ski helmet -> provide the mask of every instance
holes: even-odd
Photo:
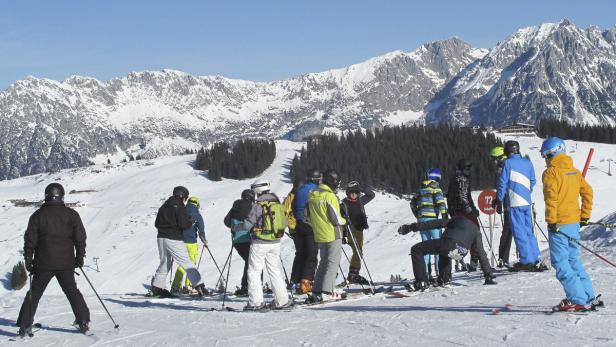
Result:
[[[242,191],[241,195],[241,199],[244,200],[252,202],[255,200],[255,194],[253,190],[251,189],[246,189]]]
[[[176,186],[173,190],[173,191],[172,195],[175,196],[179,197],[184,200],[188,198],[189,194],[189,193],[188,189],[182,186]]]
[[[438,182],[441,180],[442,174],[440,169],[436,168],[430,168],[426,173],[426,177],[428,180],[432,180]]]
[[[193,204],[198,208],[200,208],[200,202],[199,198],[195,196],[191,196],[188,200],[188,203],[192,203]]]
[[[65,195],[65,191],[62,185],[54,182],[54,183],[49,184],[45,189],[45,200],[46,202],[53,201],[63,201],[64,195]]]
[[[323,177],[321,173],[318,169],[314,168],[309,170],[306,179],[309,183],[310,182],[314,183],[319,184]]]
[[[505,155],[508,157],[512,155],[513,154],[519,154],[519,144],[517,141],[513,140],[510,140],[505,143],[504,148]]]
[[[260,195],[270,190],[270,185],[269,181],[263,179],[259,179],[252,183],[251,188],[257,195]]]
[[[496,146],[498,147],[494,147],[490,152],[490,157],[492,157],[492,159],[500,159],[503,157],[505,157],[505,152],[504,147],[500,146]]]
[[[551,158],[556,155],[565,152],[566,150],[565,142],[561,139],[557,137],[550,137],[543,142],[540,150],[542,157],[547,159]]]
[[[471,173],[472,163],[469,159],[464,158],[460,160],[459,159],[457,166],[458,170],[464,174],[465,176],[469,177]]]
[[[323,175],[323,183],[330,187],[331,189],[335,191],[338,187],[340,182],[339,183],[339,179],[338,175],[336,171],[330,169],[330,170],[325,171]]]
[[[359,194],[361,192],[361,188],[359,183],[356,181],[352,181],[348,183],[346,187],[346,195],[353,193]]]

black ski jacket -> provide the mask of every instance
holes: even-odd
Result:
[[[86,232],[79,214],[74,210],[65,206],[63,202],[47,202],[31,215],[24,237],[24,256],[28,259],[33,259],[34,271],[54,271],[74,269],[76,264],[76,260],[85,258],[86,240]]]
[[[435,229],[444,227],[445,230],[441,238],[446,239],[450,239],[454,241],[465,248],[470,249],[479,234],[479,227],[474,221],[474,216],[459,216],[461,215],[449,219],[438,219],[422,222],[417,222],[409,225],[407,230],[416,231]]]
[[[180,197],[172,196],[159,208],[154,226],[157,228],[158,232],[157,238],[163,238],[181,241],[183,240],[183,230],[187,229],[192,226],[193,222],[188,217],[186,207]]]
[[[349,218],[351,223],[355,230],[363,230],[369,228],[367,221],[367,216],[365,211],[364,206],[374,199],[375,195],[373,191],[369,189],[365,189],[360,197],[356,200],[352,200],[347,197],[344,198],[341,206],[343,215]]]
[[[227,227],[231,228],[232,227],[231,223],[231,219],[235,219],[241,221],[247,219],[250,212],[252,208],[253,203],[247,200],[238,199],[233,203],[232,207],[227,214],[224,219],[224,223]]]
[[[473,214],[477,210],[474,204],[471,194],[471,184],[470,179],[458,171],[452,178],[449,183],[447,198],[450,215],[465,214]]]

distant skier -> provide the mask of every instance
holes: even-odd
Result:
[[[305,212],[307,205],[310,192],[316,189],[321,182],[322,176],[321,172],[317,169],[309,169],[306,178],[306,182],[298,188],[297,192],[292,205],[293,214],[296,220],[296,226],[293,240],[295,247],[295,255],[290,279],[292,283],[299,283],[299,289],[296,291],[300,294],[307,294],[312,292],[312,285],[317,264],[317,257],[318,251],[313,228],[306,219]]]
[[[24,254],[26,270],[33,276],[30,288],[22,304],[16,324],[19,328],[19,337],[32,336],[32,328],[34,316],[38,306],[39,301],[51,279],[55,277],[70,303],[79,331],[83,333],[89,331],[90,312],[75,282],[74,269],[83,267],[86,248],[86,232],[79,214],[74,210],[65,206],[63,199],[65,194],[64,188],[59,183],[51,183],[45,189],[45,203],[31,215],[24,237]]]
[[[338,174],[332,170],[328,170],[323,175],[323,182],[314,190],[310,192],[307,210],[307,217],[314,231],[315,240],[319,250],[319,261],[315,277],[312,294],[307,300],[310,303],[316,303],[325,301],[340,300],[341,298],[340,294],[335,292],[335,283],[336,277],[340,264],[343,230],[343,226],[348,222],[341,216],[340,203],[335,193],[339,185],[339,181]]]
[[[293,304],[287,295],[285,283],[282,275],[280,255],[280,241],[287,226],[287,222],[282,204],[277,196],[270,191],[270,183],[265,180],[257,180],[251,185],[251,189],[257,194],[257,199],[250,212],[245,222],[251,228],[252,240],[250,248],[248,274],[248,287],[249,301],[244,310],[260,310],[266,307],[263,301],[262,274],[264,267],[270,279],[275,300],[271,304],[271,309],[282,309]]]
[[[593,190],[582,175],[573,165],[572,158],[566,154],[566,149],[564,141],[556,137],[545,139],[541,147],[541,155],[545,158],[547,165],[542,177],[544,198],[546,207],[545,214],[548,225],[550,256],[552,265],[556,271],[556,276],[563,286],[566,296],[554,309],[558,311],[576,311],[585,310],[590,306],[602,306],[602,302],[596,298],[590,278],[580,261],[579,241],[580,237],[580,227],[587,225],[591,214],[593,198]],[[582,201],[582,205],[580,210],[579,201],[580,196]]]
[[[536,181],[532,162],[527,158],[523,158],[520,154],[518,141],[509,140],[505,144],[504,149],[508,159],[504,161],[497,189],[497,199],[494,203],[497,208],[504,202],[509,205],[509,215],[511,223],[513,237],[520,256],[520,261],[512,266],[511,271],[543,271],[547,269],[544,264],[540,263],[540,253],[537,240],[533,232],[532,206],[531,194]]]
[[[199,252],[197,237],[197,235],[205,247],[207,247],[207,241],[205,237],[203,216],[199,213],[200,201],[197,196],[193,196],[188,199],[186,206],[187,213],[189,220],[195,221],[195,224],[183,231],[183,238],[190,260],[196,265],[198,260]],[[194,290],[188,277],[185,278],[185,269],[178,265],[171,288],[172,293],[183,291],[187,293],[193,293]]]
[[[445,198],[439,184],[441,177],[441,171],[437,168],[430,168],[426,174],[426,179],[422,182],[419,190],[411,202],[411,208],[418,221],[421,222],[437,219],[441,216],[447,219],[448,213]],[[441,238],[441,228],[422,230],[420,233],[422,241],[437,239]],[[429,281],[433,284],[433,278],[429,267],[430,261],[430,255],[425,255],[425,259]],[[436,276],[434,280],[439,276],[439,256],[436,255],[433,262]]]
[[[156,218],[155,225],[158,231],[157,240],[160,262],[152,283],[151,292],[153,296],[166,297],[173,296],[166,288],[166,279],[174,261],[184,268],[187,276],[199,296],[210,295],[202,282],[200,274],[191,260],[184,242],[184,230],[191,228],[194,222],[189,219],[185,203],[189,197],[189,192],[184,186],[178,186],[173,189],[172,196],[166,200],[164,204],[159,208]]]
[[[242,190],[241,199],[235,200],[230,210],[224,218],[224,224],[230,228],[232,239],[232,245],[240,256],[244,261],[243,274],[241,280],[241,287],[235,291],[235,296],[248,296],[248,277],[247,273],[248,269],[251,240],[250,230],[250,226],[245,222],[249,215],[255,200],[255,195],[254,191],[250,189]]]
[[[503,210],[503,226],[499,244],[499,257],[497,265],[500,268],[509,266],[509,259],[512,240],[511,225],[508,200],[509,199],[505,198],[502,205],[494,206],[498,210]],[[504,147],[498,146],[491,149],[490,156],[491,160],[496,173],[496,186],[498,186],[498,180],[500,176],[504,162],[508,158],[505,154]]]
[[[347,184],[346,191],[346,196],[342,201],[343,214],[348,220],[348,225],[351,231],[352,235],[346,235],[347,243],[351,246],[353,253],[349,266],[348,277],[347,279],[349,283],[366,284],[370,284],[364,277],[359,274],[362,265],[361,260],[363,256],[364,230],[368,228],[367,217],[364,206],[374,199],[375,193],[368,188],[362,189],[360,185],[357,181],[352,181]]]
[[[450,219],[437,219],[428,221],[402,225],[398,230],[398,234],[405,235],[412,231],[419,231],[445,227],[445,231],[440,239],[435,239],[423,241],[415,245],[411,249],[411,253],[414,277],[415,279],[412,289],[418,291],[424,291],[428,289],[430,285],[428,279],[424,257],[427,255],[439,255],[439,274],[438,283],[442,286],[447,287],[451,281],[451,259],[460,260],[464,258],[473,244],[476,243],[479,233],[479,226],[476,219],[472,215],[464,214],[460,214]],[[483,251],[480,255],[480,260],[484,274],[484,285],[490,285],[496,284],[489,265],[487,257]]]

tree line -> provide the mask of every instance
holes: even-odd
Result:
[[[571,124],[566,121],[551,118],[549,119],[541,119],[537,128],[538,135],[543,138],[552,137],[558,137],[566,140],[570,140],[596,142],[612,144],[616,144],[616,127],[607,125],[597,126],[578,124]]]
[[[216,143],[209,149],[202,148],[197,152],[195,164],[195,169],[200,170],[207,170],[207,175],[210,180],[219,181],[223,178],[240,179],[252,178],[261,174],[265,169],[271,165],[276,155],[276,151],[275,142],[271,140],[253,139],[245,139],[237,142],[232,146],[226,142],[220,142]]]
[[[444,125],[429,127],[416,125],[389,127],[371,130],[350,132],[342,136],[326,135],[310,138],[307,144],[293,160],[290,175],[295,179],[305,178],[306,172],[312,168],[316,168],[320,170],[333,169],[339,174],[343,185],[352,180],[358,180],[362,186],[369,186],[398,194],[408,194],[415,193],[424,179],[428,169],[433,167],[441,169],[443,173],[441,186],[446,192],[449,179],[455,172],[457,162],[464,157],[473,161],[472,178],[472,188],[476,190],[494,186],[495,176],[489,155],[490,149],[503,143],[492,134],[467,128],[461,128]]]

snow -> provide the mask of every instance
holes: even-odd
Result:
[[[404,111],[395,111],[391,113],[387,116],[382,119],[386,122],[391,125],[402,125],[419,121],[424,117],[424,111],[419,111],[408,110]]]
[[[46,184],[58,180],[69,190],[95,190],[91,192],[66,195],[66,202],[80,202],[78,208],[88,232],[87,256],[84,269],[120,327],[117,332],[82,275],[75,278],[92,312],[92,336],[69,333],[73,315],[57,283],[52,281],[40,303],[35,320],[51,327],[36,334],[28,344],[74,346],[180,346],[197,344],[207,346],[327,346],[462,345],[469,346],[510,345],[514,346],[559,345],[615,345],[613,299],[616,295],[616,270],[587,252],[582,252],[582,258],[598,292],[603,294],[608,307],[590,315],[555,314],[550,316],[537,312],[561,300],[563,293],[553,271],[529,274],[497,274],[498,286],[483,286],[478,273],[456,275],[455,282],[465,285],[407,298],[390,298],[381,294],[356,300],[286,312],[255,313],[211,312],[209,308],[222,306],[219,299],[146,301],[122,298],[125,293],[143,293],[158,263],[154,222],[156,211],[175,185],[181,184],[200,197],[210,249],[221,267],[231,248],[229,234],[222,221],[231,204],[253,180],[224,180],[213,183],[191,167],[192,155],[136,161],[114,165],[98,165],[0,182],[0,260],[6,274],[21,257],[22,235],[33,208],[15,207],[8,200],[15,199],[39,200]],[[375,200],[366,206],[371,228],[366,232],[365,257],[374,280],[387,280],[392,273],[412,278],[409,248],[420,240],[417,234],[401,236],[396,233],[399,224],[414,221],[407,201],[388,194],[378,193]],[[592,220],[616,221],[612,198],[616,193],[615,176],[607,176],[607,158],[616,159],[616,145],[566,141],[576,166],[581,168],[590,147],[595,147],[595,155],[587,177],[596,192]],[[293,156],[304,144],[277,140],[278,155],[273,164],[260,176],[271,181],[273,191],[283,198],[291,188],[286,172]],[[26,290],[12,291],[0,287],[0,342],[16,333],[14,323]],[[523,154],[528,153],[535,166],[538,184],[533,194],[539,224],[545,229],[540,179],[544,166],[538,152],[542,139],[530,137],[502,137],[520,141]],[[615,260],[614,234],[597,227],[584,230],[583,242],[609,259]],[[207,286],[214,287],[218,272],[206,251],[200,266]],[[233,288],[240,283],[242,261],[233,251],[229,285]],[[294,250],[291,239],[283,238],[282,255],[286,268],[290,273]],[[242,308],[246,299],[230,298],[228,306]],[[540,248],[547,249],[541,233],[537,232]],[[506,303],[521,305],[509,311],[502,309]],[[497,242],[500,230],[498,221],[493,240]],[[488,225],[487,216],[482,216],[483,225]],[[500,314],[492,315],[493,309],[500,309]],[[346,272],[347,263],[344,259],[342,265]],[[96,271],[95,257],[100,271]]]

